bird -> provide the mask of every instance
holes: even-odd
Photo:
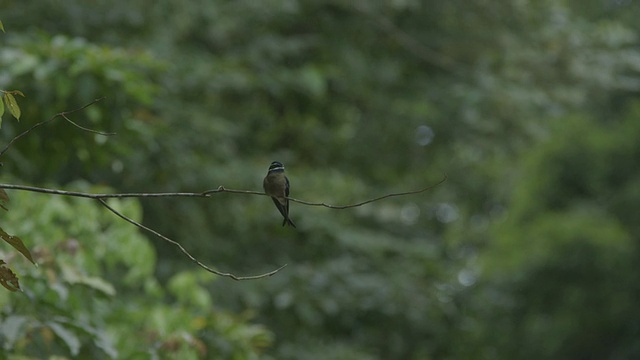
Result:
[[[273,161],[269,167],[268,172],[263,181],[263,186],[265,193],[271,197],[275,205],[284,218],[282,226],[289,225],[294,228],[297,228],[289,217],[289,201],[287,198],[290,192],[290,186],[289,179],[284,175],[285,167],[281,162]]]

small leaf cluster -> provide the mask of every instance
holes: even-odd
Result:
[[[5,266],[6,264],[5,260],[0,260],[0,285],[1,285],[10,291],[15,291],[20,290],[20,286],[18,278],[12,270]],[[10,235],[0,227],[0,238],[12,246],[32,263],[37,265],[31,253],[22,240],[17,236]],[[9,197],[3,189],[0,189],[0,207],[6,211],[9,209],[5,206],[9,201]]]
[[[21,91],[17,90],[10,91],[0,90],[3,93],[2,98],[3,101],[0,101],[0,128],[2,124],[2,117],[5,111],[5,103],[6,107],[14,118],[19,121],[21,116],[21,110],[18,104],[14,95],[19,95],[23,97],[25,96]]]
[[[21,116],[21,110],[16,100],[14,95],[19,95],[23,97],[25,96],[21,91],[17,90],[10,91],[0,90],[3,93],[2,98],[0,101],[0,128],[2,124],[2,117],[5,111],[5,103],[6,107],[14,118],[19,121]],[[2,21],[0,21],[0,29],[4,34],[5,30]]]

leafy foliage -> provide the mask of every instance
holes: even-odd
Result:
[[[640,149],[634,139],[640,134],[635,117],[638,113],[636,105],[622,120],[612,123],[583,119],[566,119],[549,140],[533,149],[523,162],[522,179],[515,192],[509,218],[494,228],[494,240],[489,244],[482,257],[483,285],[477,292],[469,295],[483,298],[476,305],[469,301],[480,321],[491,319],[495,325],[472,329],[480,339],[478,352],[489,355],[491,349],[507,356],[525,359],[544,358],[560,359],[601,358],[632,358],[638,356],[637,330],[629,327],[627,318],[637,316],[632,299],[639,295],[634,277],[638,272],[638,226],[621,209],[618,200],[633,201],[638,198],[629,185],[636,182],[638,172],[629,167]],[[578,123],[589,126],[576,127]]]
[[[200,358],[206,355],[218,358],[253,358],[271,343],[271,333],[261,326],[247,324],[249,316],[240,317],[215,309],[215,304],[203,285],[214,280],[206,273],[197,271],[177,273],[165,288],[153,278],[156,255],[148,240],[144,239],[135,228],[106,212],[97,204],[85,199],[48,198],[41,202],[42,195],[16,193],[13,199],[15,209],[5,216],[5,222],[30,239],[39,268],[33,268],[19,262],[13,264],[24,276],[23,296],[0,295],[0,324],[4,354],[21,354],[31,359],[54,355],[75,357],[116,358],[139,356],[170,358]],[[139,204],[130,200],[110,203],[137,220],[141,215]],[[105,191],[109,189],[90,187],[84,183],[76,183],[71,187],[84,191]]]
[[[0,259],[0,284],[8,290],[11,291],[16,291],[20,289],[19,279],[12,270],[5,266],[6,264],[5,260]],[[35,265],[37,265],[34,260],[29,250],[24,243],[19,237],[8,234],[0,227],[0,238],[6,242],[19,252]],[[4,206],[9,202],[9,197],[3,189],[0,193],[0,206],[7,212],[8,208]]]
[[[9,45],[3,48],[0,64],[6,70],[10,83],[26,84],[21,87],[25,93],[32,94],[22,112],[39,121],[44,120],[61,111],[76,109],[108,93],[108,98],[102,107],[90,107],[82,114],[83,118],[78,123],[89,128],[102,130],[119,129],[125,121],[140,122],[144,114],[139,106],[150,101],[157,89],[149,78],[149,74],[160,69],[160,64],[147,54],[91,44],[80,38],[71,38],[61,35],[50,37],[42,34],[30,36],[19,34],[15,36],[7,36]],[[105,137],[89,136],[61,120],[47,125],[46,133],[34,132],[16,144],[7,155],[8,170],[14,175],[42,180],[52,177],[61,182],[74,180],[76,176],[92,177],[87,174],[90,167],[99,172],[114,166],[114,151],[110,142],[105,142]],[[51,161],[36,167],[20,159],[37,157],[48,152]],[[8,139],[21,132],[10,123],[2,131]],[[131,126],[129,131],[124,131],[122,144],[127,143],[126,138],[136,132],[135,127]],[[127,146],[121,146],[119,151],[126,151]]]
[[[20,120],[21,112],[20,108],[15,98],[14,93],[20,95],[24,97],[24,94],[18,90],[12,91],[3,91],[3,101],[5,102],[0,101],[0,119],[4,113],[5,109],[5,103],[6,107],[14,118],[16,118],[16,120]],[[0,120],[0,126],[1,124],[1,118]]]

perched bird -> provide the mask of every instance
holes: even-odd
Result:
[[[269,167],[268,172],[263,181],[263,187],[266,194],[270,195],[275,205],[284,218],[282,226],[288,224],[293,227],[296,227],[289,217],[289,200],[285,197],[288,197],[290,190],[290,186],[288,178],[284,174],[285,166],[281,163],[274,160]]]

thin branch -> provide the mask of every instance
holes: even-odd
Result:
[[[42,188],[24,185],[0,184],[0,189],[9,189],[20,190],[57,195],[95,199],[117,216],[135,226],[146,231],[175,246],[193,262],[210,273],[240,281],[258,279],[271,276],[283,269],[287,264],[267,273],[249,276],[238,276],[231,273],[218,271],[207,266],[195,258],[179,243],[144,225],[126,216],[108,205],[105,199],[112,198],[134,198],[157,197],[208,197],[212,194],[225,192],[252,195],[268,196],[264,193],[256,191],[227,189],[222,186],[214,189],[198,193],[185,192],[163,193],[135,193],[113,194],[97,194]],[[82,110],[105,98],[101,97],[77,109],[58,113],[44,121],[37,123],[12,139],[0,153],[0,157],[10,148],[12,144],[32,131],[60,116],[73,125],[84,131],[107,136],[116,134],[97,131],[83,127],[69,119],[68,115]],[[290,198],[288,198],[292,201],[311,206],[322,206],[333,209],[345,209],[359,206],[391,197],[415,194],[429,190],[442,183],[447,179],[446,174],[441,181],[435,184],[419,190],[389,194],[350,205],[332,205],[324,203],[316,203]]]
[[[302,200],[291,198],[289,200],[299,203],[311,206],[321,206],[326,207],[332,209],[345,209],[350,208],[357,207],[384,199],[388,198],[416,194],[421,193],[434,188],[447,180],[447,175],[445,174],[443,178],[437,183],[429,186],[422,189],[396,193],[387,194],[382,196],[363,201],[358,203],[346,205],[333,205],[324,203],[314,202],[309,202]]]
[[[217,275],[231,278],[238,281],[243,280],[253,280],[271,276],[275,274],[285,267],[287,266],[287,264],[267,273],[250,276],[237,276],[231,273],[220,272],[209,267],[204,264],[191,255],[181,244],[163,235],[158,232],[135,221],[119,212],[107,204],[105,200],[101,198],[96,198],[100,203],[109,210],[124,220],[140,228],[149,232],[165,241],[170,243],[177,247],[185,255],[192,261],[202,268],[212,273]]]
[[[21,138],[37,128],[53,120],[58,117],[62,117],[78,127],[83,130],[93,132],[97,132],[80,126],[69,120],[67,116],[68,115],[81,111],[90,106],[106,98],[105,97],[101,97],[90,102],[79,108],[73,110],[61,112],[54,115],[48,119],[35,124],[28,129],[13,138],[5,147],[0,153],[0,157],[10,148],[12,144]],[[106,133],[102,134],[106,136]]]
[[[139,223],[127,217],[111,207],[106,203],[104,199],[111,198],[132,198],[155,197],[210,197],[206,194],[200,193],[137,193],[115,194],[95,194],[71,191],[41,188],[30,186],[7,184],[0,184],[0,188],[7,189],[21,190],[56,195],[94,199],[99,201],[102,205],[115,214],[126,221],[144,230],[149,232],[165,241],[170,243],[175,246],[192,261],[204,269],[217,275],[231,278],[235,280],[248,280],[259,279],[265,277],[272,276],[286,266],[286,264],[273,271],[259,275],[247,276],[240,276],[230,273],[221,272],[210,268],[199,261],[193,256],[179,243],[146,226]],[[257,193],[261,196],[267,194]]]
[[[182,192],[164,193],[122,193],[118,194],[96,193],[89,193],[43,188],[23,185],[5,184],[0,184],[0,188],[6,189],[21,190],[41,193],[58,195],[76,197],[95,199],[112,198],[136,198],[159,197],[208,197],[208,195],[204,193],[186,193]],[[218,190],[211,190],[211,192],[218,192]]]
[[[99,135],[108,136],[116,135],[116,133],[114,132],[103,132],[95,130],[90,129],[82,126],[74,122],[70,119],[68,118],[66,114],[62,113],[61,112],[61,116],[67,121],[73,125],[84,131],[97,134]]]
[[[251,195],[268,196],[264,192],[245,190],[230,189],[220,186],[216,189],[209,190],[202,192],[179,192],[157,193],[120,193],[116,194],[98,193],[88,193],[36,187],[24,185],[6,184],[0,183],[0,188],[4,189],[21,190],[49,194],[76,197],[95,199],[120,198],[146,198],[169,197],[193,197],[206,198],[215,193],[223,193],[223,192]],[[447,176],[445,175],[440,181],[434,184],[418,190],[387,194],[382,196],[370,199],[357,203],[345,205],[333,205],[322,202],[312,202],[288,197],[291,201],[310,206],[321,206],[333,209],[344,209],[357,207],[391,197],[403,196],[421,193],[434,188],[447,180]]]
[[[252,195],[268,196],[265,193],[256,191],[227,189],[221,186],[216,189],[206,191],[199,193],[184,192],[164,193],[133,193],[111,194],[89,193],[42,188],[24,185],[4,184],[0,184],[0,189],[8,189],[21,190],[49,194],[93,199],[98,201],[111,212],[126,221],[146,231],[175,246],[186,256],[196,264],[207,271],[220,276],[227,277],[237,280],[252,280],[272,276],[288,265],[286,264],[270,272],[257,275],[247,276],[238,276],[231,273],[223,272],[218,271],[207,266],[198,260],[193,256],[179,243],[146,226],[141,224],[117,211],[106,203],[105,199],[112,198],[137,198],[160,197],[198,197],[203,198],[210,197],[211,194],[225,192]],[[387,198],[422,193],[437,186],[447,180],[446,174],[440,182],[418,190],[387,194],[382,196],[357,203],[348,205],[332,205],[324,203],[319,203],[309,202],[292,198],[288,198],[292,201],[311,206],[322,206],[333,209],[346,209],[360,206]]]

